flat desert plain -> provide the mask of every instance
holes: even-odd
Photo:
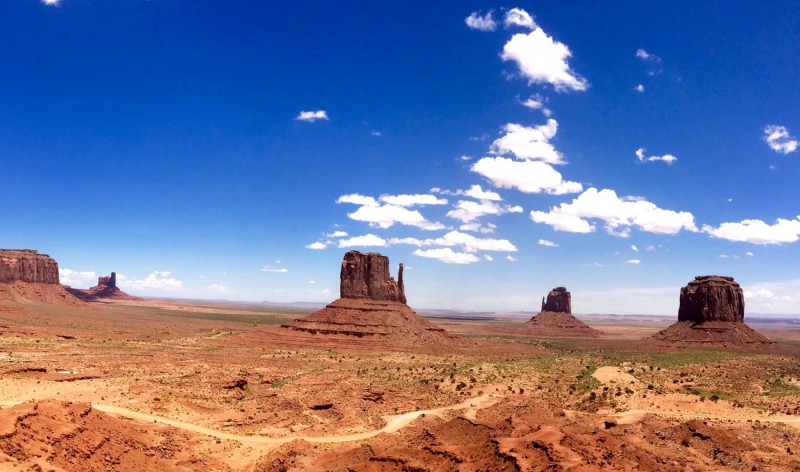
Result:
[[[525,318],[484,313],[479,317],[438,313],[427,318],[460,339],[450,346],[398,345],[384,342],[377,336],[361,337],[299,333],[280,326],[312,312],[256,305],[160,300],[59,305],[24,303],[0,305],[0,469],[50,471],[160,470],[285,471],[293,470],[414,471],[492,470],[737,470],[800,471],[800,325],[790,320],[749,321],[750,325],[778,343],[753,351],[724,346],[678,347],[641,340],[670,324],[675,319],[640,316],[578,316],[606,334],[596,339],[535,338],[514,333]]]

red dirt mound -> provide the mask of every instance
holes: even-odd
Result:
[[[533,336],[552,337],[598,337],[604,334],[600,331],[592,328],[568,313],[560,312],[542,311],[531,319],[520,326],[517,332],[523,334],[528,334]]]
[[[211,458],[197,456],[191,452],[193,448],[187,446],[191,439],[188,434],[162,425],[142,425],[117,418],[95,410],[87,403],[73,403],[50,400],[19,405],[0,411],[0,463],[14,470],[118,471],[169,470],[193,471],[198,470],[224,470],[226,466]]]
[[[651,336],[656,340],[679,344],[684,343],[689,345],[718,344],[744,345],[761,346],[775,344],[767,338],[742,322],[716,321],[708,321],[697,323],[690,321],[680,321]]]
[[[67,291],[65,287],[59,284],[41,283],[30,283],[17,281],[12,283],[0,283],[0,305],[25,305],[34,303],[54,305],[71,305],[69,306],[81,305],[83,302]]]

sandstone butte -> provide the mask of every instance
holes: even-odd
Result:
[[[758,345],[773,344],[769,339],[755,331],[744,323],[744,294],[739,284],[734,281],[733,277],[713,275],[697,276],[696,278],[681,289],[678,322],[652,336],[656,340],[682,344]]]
[[[398,343],[439,343],[459,339],[420,317],[407,305],[403,277],[403,265],[399,264],[398,279],[391,278],[389,271],[389,261],[387,257],[376,253],[362,253],[354,250],[346,253],[341,264],[340,277],[340,297],[322,309],[282,327],[289,329],[317,335],[345,335],[359,338],[366,337],[380,337]]]
[[[138,300],[138,298],[129,295],[118,288],[116,284],[116,272],[111,272],[110,276],[99,276],[97,285],[87,289],[80,289],[68,288],[68,291],[80,299],[86,301],[109,300]]]
[[[80,302],[59,283],[59,274],[57,262],[49,256],[30,249],[0,249],[0,301],[5,303],[34,302],[53,304],[79,304]]]
[[[541,311],[520,327],[518,333],[547,337],[598,337],[604,333],[592,328],[576,318],[571,313],[571,293],[564,287],[556,287],[547,294],[542,300]]]

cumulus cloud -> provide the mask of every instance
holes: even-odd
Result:
[[[635,259],[630,259],[625,262],[629,264],[637,265],[641,263],[641,260]]]
[[[377,235],[371,234],[367,234],[362,236],[358,236],[346,239],[342,239],[338,241],[338,248],[359,247],[384,247],[388,246],[387,241]]]
[[[285,273],[289,272],[287,268],[276,267],[271,265],[267,265],[259,269],[263,272],[278,273]]]
[[[478,12],[474,12],[465,18],[465,22],[469,28],[481,31],[495,31],[497,27],[497,23],[493,17],[493,11],[491,10],[481,17]]]
[[[504,24],[506,28],[513,26],[519,26],[533,30],[537,27],[533,19],[529,13],[522,9],[518,8],[512,8],[505,13]]]
[[[42,0],[42,3],[46,5],[54,6],[58,6],[59,5],[61,0]]]
[[[349,203],[358,205],[371,206],[378,206],[378,203],[373,197],[361,195],[356,193],[352,194],[348,194],[340,196],[336,201],[336,203]]]
[[[552,111],[544,106],[546,99],[538,94],[536,94],[521,102],[522,105],[533,110],[541,110],[544,115],[549,117],[552,113]]]
[[[483,256],[485,260],[490,262],[494,260],[492,256],[487,254]]]
[[[640,93],[643,93],[645,89],[644,85],[643,84],[639,84],[633,89],[636,91]]]
[[[492,223],[487,223],[485,226],[478,222],[473,222],[471,223],[465,223],[459,226],[459,229],[463,231],[468,231],[479,232],[485,234],[489,234],[494,233],[497,226]]]
[[[535,25],[531,18],[529,27],[534,31],[526,34],[519,33],[514,35],[504,46],[501,58],[505,61],[512,61],[516,63],[522,76],[528,79],[529,84],[535,83],[539,84],[546,83],[552,85],[556,91],[585,91],[588,87],[588,83],[583,77],[572,71],[567,61],[573,55],[568,47],[564,44],[555,40],[544,32],[541,28]],[[514,24],[519,24],[527,21],[523,19]],[[512,9],[509,13],[519,9]],[[523,18],[516,15],[516,19]],[[510,17],[507,13],[506,20]]]
[[[654,155],[652,156],[646,157],[644,148],[640,148],[635,151],[635,154],[640,162],[656,162],[660,161],[664,162],[668,165],[671,165],[678,160],[675,156],[670,154],[666,154],[659,156]]]
[[[320,250],[325,249],[329,244],[333,243],[329,241],[323,242],[318,242],[320,241],[312,243],[311,243],[305,246],[305,248],[315,250]]]
[[[636,227],[645,232],[668,234],[674,234],[682,230],[697,231],[693,215],[688,212],[679,212],[662,209],[644,199],[625,197],[619,198],[614,190],[589,188],[570,203],[563,203],[557,207],[552,207],[549,212],[531,211],[530,216],[534,222],[547,224],[559,231],[582,233],[589,233],[595,231],[595,226],[588,220],[597,219],[603,221],[608,234],[626,237],[630,234],[630,227]]]
[[[448,203],[449,200],[438,198],[434,195],[424,194],[404,194],[400,195],[381,195],[380,200],[389,204],[404,207],[418,205],[443,205]]]
[[[326,110],[317,110],[315,111],[302,111],[296,116],[295,120],[308,122],[312,123],[318,120],[329,120]]]
[[[631,245],[631,250],[635,252],[639,252],[639,250],[637,246],[635,245]]]
[[[499,215],[507,213],[520,213],[524,210],[519,206],[505,205],[501,205],[489,200],[484,200],[477,202],[464,200],[460,200],[454,205],[454,209],[449,211],[447,214],[448,217],[462,221],[464,223],[468,223],[486,215]]]
[[[425,250],[417,249],[412,254],[417,256],[435,259],[445,263],[456,264],[466,264],[478,262],[479,258],[473,254],[469,253],[458,253],[449,248],[440,248],[436,249],[431,249]]]
[[[59,279],[61,284],[78,287],[77,288],[93,286],[97,281],[98,277],[94,271],[76,271],[66,268],[59,268]]]
[[[761,220],[755,219],[747,219],[740,222],[729,222],[723,223],[717,228],[704,224],[702,230],[713,237],[738,242],[745,242],[762,245],[793,243],[800,239],[800,215],[796,219],[790,220],[779,218],[774,225],[770,225]]]
[[[539,245],[549,247],[561,247],[557,243],[544,239],[539,239],[538,242]]]
[[[785,126],[767,125],[764,129],[764,139],[772,150],[785,155],[796,151],[799,143],[797,139],[790,135],[788,130]]]
[[[344,231],[338,230],[331,233],[325,234],[326,237],[333,238],[338,238],[348,236],[348,233]]]
[[[640,48],[636,50],[635,56],[640,59],[644,61],[661,62],[661,58],[659,56],[650,53],[645,50]]]
[[[121,289],[135,291],[164,291],[168,292],[177,290],[182,287],[183,282],[172,277],[170,271],[154,271],[143,279],[130,279],[121,274],[117,274],[117,282]]]
[[[485,177],[495,186],[501,188],[513,188],[525,193],[544,193],[557,195],[580,192],[583,188],[580,183],[563,180],[562,175],[547,163],[538,161],[517,161],[503,157],[484,157],[471,166],[470,170]]]
[[[508,255],[504,258],[508,261],[511,262],[515,262],[517,259],[510,255]]]
[[[502,200],[501,196],[497,193],[489,190],[484,191],[479,184],[474,184],[468,190],[463,191],[463,195],[480,200],[498,201]]]
[[[431,246],[438,246],[451,247],[458,246],[466,252],[472,253],[480,250],[485,251],[493,251],[516,252],[517,248],[510,241],[505,239],[479,238],[470,234],[464,233],[457,231],[450,231],[442,237],[426,239],[408,238],[393,238],[389,240],[389,244],[408,244],[420,247]]]
[[[505,155],[510,153],[521,159],[542,161],[551,164],[564,164],[562,156],[549,141],[557,134],[558,122],[554,119],[548,119],[547,123],[543,125],[530,127],[512,123],[506,124],[503,128],[505,134],[493,142],[491,146],[491,153],[499,155]]]

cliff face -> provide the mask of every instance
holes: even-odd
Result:
[[[349,251],[345,255],[341,265],[340,278],[340,298],[365,298],[373,300],[385,300],[406,303],[403,282],[403,264],[399,265],[398,282],[390,276],[388,257],[375,253],[361,253],[357,251]]]
[[[0,283],[26,282],[31,283],[59,284],[59,275],[57,262],[46,254],[40,254],[35,250],[24,249],[20,250],[10,249],[0,249]]]
[[[545,311],[571,314],[571,294],[567,291],[565,287],[556,287],[548,293],[546,300],[543,298],[541,311]]]
[[[690,321],[698,323],[709,321],[719,321],[744,322],[744,299],[743,292],[739,284],[734,281],[733,277],[708,275],[706,276],[698,276],[681,289],[679,311],[678,317],[680,321]]]

